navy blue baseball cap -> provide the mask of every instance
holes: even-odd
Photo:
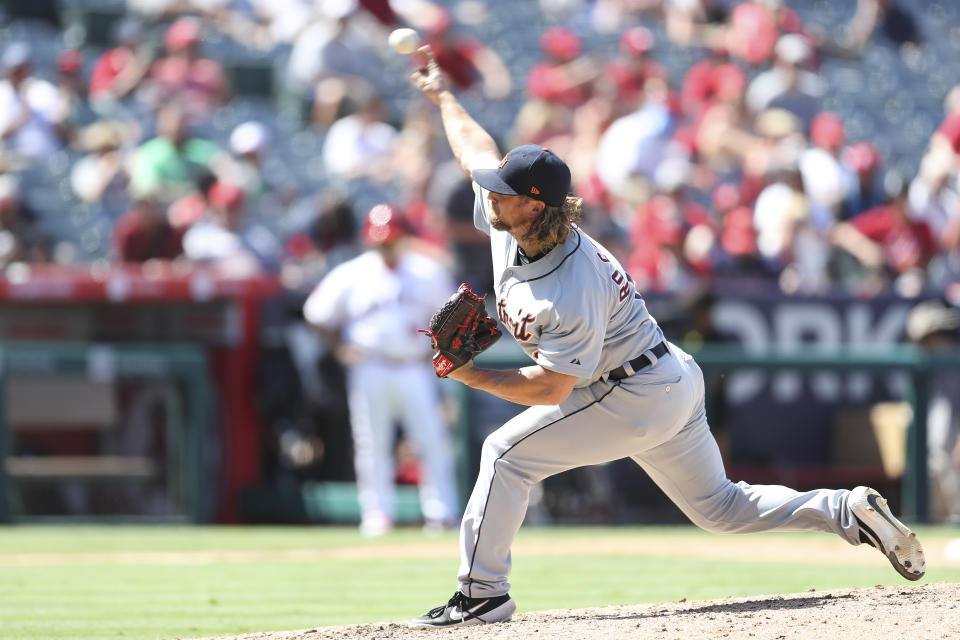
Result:
[[[473,171],[473,178],[476,183],[491,192],[508,195],[525,195],[551,206],[562,206],[570,189],[571,175],[568,167],[554,152],[535,144],[526,144],[512,149],[504,157],[498,169],[480,169]]]

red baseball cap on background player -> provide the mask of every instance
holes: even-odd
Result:
[[[879,151],[875,145],[868,141],[859,141],[849,146],[845,151],[843,155],[844,162],[854,171],[858,173],[868,173],[877,170],[880,164],[880,155]]]
[[[202,34],[202,30],[200,24],[193,18],[187,17],[178,19],[169,26],[164,37],[164,46],[168,52],[175,52],[198,44]]]
[[[363,243],[379,253],[385,264],[391,270],[396,268],[399,263],[402,250],[399,243],[410,234],[411,228],[400,209],[387,203],[380,203],[372,207],[367,213],[361,233]]]
[[[549,29],[541,36],[540,43],[541,50],[548,56],[558,61],[565,62],[569,62],[581,54],[582,50],[582,44],[580,38],[571,29],[562,26],[558,26]]]
[[[365,244],[375,246],[396,244],[399,240],[409,235],[409,226],[398,208],[389,204],[381,203],[374,206],[369,210],[365,219],[362,231],[362,239]]]
[[[814,118],[811,125],[810,134],[811,141],[816,145],[825,149],[836,150],[840,148],[844,145],[846,138],[845,130],[843,122],[838,114],[831,112],[825,111],[817,114]]]

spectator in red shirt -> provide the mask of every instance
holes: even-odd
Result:
[[[432,49],[435,60],[452,85],[459,89],[468,89],[478,84],[484,96],[490,99],[503,99],[511,92],[510,72],[498,54],[482,42],[474,38],[457,33],[452,14],[445,8],[434,5],[424,4],[418,8],[417,24],[425,34],[421,45],[429,45]]]
[[[591,83],[601,73],[601,68],[594,62],[582,56],[582,44],[580,38],[568,27],[558,26],[547,30],[540,38],[540,47],[547,60],[533,66],[528,73],[527,82],[527,89],[530,95],[545,101],[570,106],[576,106],[584,103],[590,96]]]
[[[869,209],[845,222],[838,223],[831,232],[831,239],[834,245],[853,256],[867,273],[881,280],[894,279],[909,273],[924,269],[936,252],[936,242],[926,222],[913,220],[908,215],[907,183],[899,176],[891,173],[884,180],[889,199],[886,204]]]
[[[739,185],[732,183],[722,183],[716,186],[711,195],[711,202],[714,213],[720,220],[719,250],[714,260],[714,272],[718,275],[737,277],[773,277],[773,272],[766,267],[760,258],[757,249],[757,239],[753,219],[753,211],[742,203]]]
[[[771,60],[779,32],[775,13],[763,3],[756,1],[749,1],[738,4],[730,16],[729,27],[726,35],[727,43],[733,55],[752,65],[763,65]]]
[[[591,96],[594,80],[601,76],[603,69],[599,62],[582,55],[582,44],[579,37],[571,30],[562,26],[549,29],[540,37],[540,47],[546,60],[533,66],[527,75],[527,91],[529,98],[515,118],[513,136],[516,141],[550,145],[559,137],[567,137],[574,129],[575,110],[587,103]]]
[[[644,86],[647,81],[655,78],[667,82],[668,74],[664,67],[649,57],[656,43],[653,34],[645,27],[637,26],[623,31],[619,43],[622,56],[607,63],[605,67],[605,77],[613,82],[618,100],[624,113],[632,111],[641,100]]]
[[[154,259],[174,259],[183,253],[182,241],[183,230],[171,227],[167,221],[162,208],[156,197],[151,193],[142,193],[134,196],[132,207],[116,220],[113,230],[113,249],[116,259],[123,262],[143,262]]]
[[[95,62],[89,82],[88,93],[91,105],[98,112],[105,115],[113,115],[119,104],[129,96],[140,86],[150,67],[150,56],[142,47],[144,30],[140,22],[135,18],[127,17],[118,22],[113,34],[115,46],[102,54]]]
[[[747,112],[743,99],[743,93],[746,86],[746,75],[736,64],[729,63],[716,66],[711,73],[712,80],[711,97],[704,105],[695,121],[689,134],[694,148],[700,159],[708,166],[718,172],[726,174],[736,172],[742,164],[746,155],[759,139],[752,129],[752,119]]]
[[[692,167],[686,158],[667,158],[658,166],[654,177],[655,195],[638,208],[630,226],[630,236],[634,250],[628,261],[628,269],[642,289],[658,291],[678,291],[689,285],[692,277],[708,275],[710,271],[709,246],[715,237],[709,215],[705,208],[691,199],[686,186],[691,178]],[[688,232],[695,229],[695,238],[706,238],[706,243],[694,242],[695,247],[687,243]]]
[[[876,206],[883,204],[885,197],[883,181],[881,171],[881,159],[879,150],[872,142],[864,140],[852,144],[844,150],[841,159],[842,165],[848,176],[848,185],[840,213],[841,219],[847,219]]]
[[[230,92],[224,72],[220,64],[214,60],[200,57],[199,42],[201,35],[201,24],[193,18],[180,18],[170,25],[163,40],[167,56],[154,63],[150,71],[150,77],[158,89],[157,101],[161,104],[175,98],[186,105],[188,113],[202,117],[215,107],[223,104],[228,100]]]
[[[681,108],[684,114],[695,120],[716,97],[719,89],[718,82],[722,77],[722,73],[715,73],[731,65],[728,49],[719,46],[709,49],[708,57],[695,63],[689,67],[683,78],[681,86]],[[744,77],[743,87],[737,89],[742,92],[746,85],[746,81]]]

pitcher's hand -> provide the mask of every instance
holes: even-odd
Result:
[[[415,70],[411,75],[411,80],[413,84],[435,103],[439,104],[439,94],[448,89],[441,70],[437,64],[430,46],[426,45],[419,48],[417,52],[424,64]]]

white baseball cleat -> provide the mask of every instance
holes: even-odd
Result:
[[[425,614],[409,621],[408,628],[446,628],[458,626],[466,626],[509,621],[516,609],[516,602],[508,595],[471,598],[467,597],[458,590],[446,605],[442,605],[431,610]]]
[[[848,500],[848,505],[859,524],[861,541],[872,545],[882,552],[901,575],[910,580],[918,580],[925,575],[925,560],[922,547],[915,534],[892,514],[887,505],[887,501],[876,491],[868,487],[860,486],[851,491]]]

